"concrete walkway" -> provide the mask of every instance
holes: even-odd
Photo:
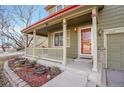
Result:
[[[124,87],[124,71],[115,70],[109,69],[107,71],[107,83],[108,87]]]
[[[45,87],[85,87],[87,82],[87,74],[86,73],[82,73],[82,74],[67,70],[61,73],[61,74],[54,78],[50,81],[48,82],[44,85],[42,86]]]

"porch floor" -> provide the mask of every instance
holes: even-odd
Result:
[[[68,62],[66,66],[68,68],[80,71],[80,72],[85,71],[86,72],[90,72],[92,69],[92,64],[87,62]]]
[[[63,70],[68,69],[66,70],[71,70],[79,72],[91,72],[92,70],[92,63],[88,62],[77,62],[72,59],[68,59],[68,60],[66,65],[63,65],[62,62],[54,62],[49,60],[38,58],[36,57],[38,63],[41,64],[48,66],[56,66],[62,68]],[[26,58],[34,59],[35,58],[29,57]]]

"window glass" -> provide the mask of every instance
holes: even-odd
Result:
[[[58,5],[57,7],[57,11],[60,11],[62,9],[62,5]]]
[[[83,39],[87,40],[91,39],[91,32],[87,32],[83,33]]]
[[[58,32],[54,34],[54,44],[52,45],[57,46],[63,46],[63,32]],[[68,31],[67,34],[67,46],[70,46],[70,31]]]
[[[54,7],[48,10],[49,15],[50,14],[52,14],[56,12],[56,8]]]
[[[59,46],[59,33],[55,33],[55,37],[54,40],[55,38],[54,43],[55,46]]]
[[[63,46],[63,32],[61,32],[60,35],[59,39],[60,41],[60,46]]]

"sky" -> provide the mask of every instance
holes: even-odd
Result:
[[[36,8],[39,7],[38,9],[40,10],[35,10],[35,11],[32,17],[32,24],[46,17],[47,16],[48,16],[47,10],[46,12],[44,8],[46,6],[43,5],[35,5]],[[15,25],[15,29],[20,33],[21,33],[21,30],[25,28],[23,25],[23,21],[22,24],[20,20],[20,23],[18,18],[17,20],[19,23],[20,24],[16,23],[12,23],[14,24],[18,24],[19,25]],[[6,11],[9,11],[10,13],[13,12],[13,5],[6,5],[1,7],[6,7]],[[1,45],[1,40],[0,43]],[[0,11],[1,11],[1,10],[0,9]]]
[[[44,5],[34,5],[35,8],[36,8],[35,12],[33,13],[33,16],[32,16],[32,24],[42,19],[48,15],[47,11],[46,12],[44,8],[45,6]],[[12,13],[14,11],[14,9],[16,9],[16,6],[13,5],[5,5],[5,6],[1,6],[5,8],[7,12],[11,13],[11,14],[14,14]],[[23,22],[21,23],[21,21],[20,22],[18,18],[16,19],[19,22],[17,23],[18,25],[16,25],[16,28],[20,30],[26,27],[23,27],[24,25],[23,25]],[[23,11],[25,13],[25,10]],[[14,17],[15,18],[18,16]],[[0,11],[1,11],[1,10]],[[12,15],[13,16],[13,15]],[[19,26],[18,26],[19,25]]]
[[[32,24],[42,19],[48,15],[47,11],[43,8],[46,6],[42,5],[35,5],[33,6],[38,7],[39,10],[36,10],[33,15],[32,20]],[[11,12],[12,10],[12,6],[8,6],[8,8]],[[20,30],[23,29],[23,25],[20,29],[19,27]]]
[[[33,22],[35,22],[39,20],[40,19],[42,19],[48,15],[49,14],[45,11],[44,7],[46,7],[42,5],[40,6],[41,10],[40,16],[39,17],[36,10],[36,13],[34,15]]]

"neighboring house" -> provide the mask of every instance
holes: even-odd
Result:
[[[115,6],[107,5],[109,6],[98,5],[100,6],[92,5],[72,5],[68,6],[58,5],[49,5],[45,7],[46,11],[48,11],[49,15],[49,16],[24,29],[23,30],[22,32],[26,34],[33,34],[34,36],[34,45],[32,49],[31,48],[27,48],[26,50],[26,54],[31,55],[34,57],[39,56],[42,58],[44,58],[48,59],[52,61],[59,62],[65,65],[68,63],[68,59],[72,59],[83,58],[87,59],[89,58],[93,60],[92,70],[94,71],[98,71],[99,65],[99,63],[103,63],[104,67],[106,68],[110,68],[115,69],[124,70],[124,10],[124,6]],[[35,40],[36,42],[35,35],[39,35],[43,36],[48,37],[48,48],[39,48],[35,47]]]

